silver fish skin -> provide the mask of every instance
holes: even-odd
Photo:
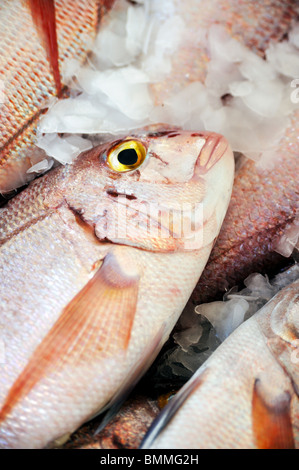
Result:
[[[254,449],[299,448],[299,278],[278,293],[258,312],[233,332],[216,350],[164,409],[153,425],[143,442],[142,448],[161,449]]]
[[[78,157],[73,164],[57,168],[32,183],[0,211],[0,337],[4,352],[0,365],[0,448],[42,448],[67,433],[71,433],[80,425],[103,409],[118,401],[147,369],[168,337],[191,293],[205,265],[227,209],[232,189],[234,166],[233,154],[226,140],[215,133],[181,131],[177,129],[151,132],[140,131],[94,148]],[[118,164],[133,156],[129,153],[120,153],[137,144],[145,153],[144,162],[124,173],[116,170]]]

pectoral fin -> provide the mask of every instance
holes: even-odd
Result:
[[[38,382],[48,374],[59,370],[66,365],[73,367],[97,359],[112,357],[128,348],[136,308],[138,293],[139,277],[137,273],[130,274],[124,273],[115,256],[110,253],[105,258],[101,266],[89,281],[64,309],[61,315],[49,332],[33,353],[27,365],[12,386],[0,413],[0,421],[4,420],[18,401],[28,394]]]
[[[290,411],[290,406],[291,398],[289,392],[284,392],[279,395],[273,403],[268,403],[263,396],[261,382],[257,379],[254,385],[252,403],[252,411],[253,431],[258,449],[291,449],[295,448]]]

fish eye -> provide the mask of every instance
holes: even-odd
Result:
[[[119,172],[126,172],[134,170],[138,168],[144,161],[146,157],[147,151],[146,147],[139,141],[135,140],[126,140],[118,143],[108,150],[107,154],[106,161],[109,167],[113,170]]]

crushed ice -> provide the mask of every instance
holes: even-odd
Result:
[[[224,301],[218,301],[199,305],[194,309],[193,304],[189,303],[180,318],[173,336],[176,346],[167,351],[160,359],[156,367],[156,375],[163,379],[172,376],[182,377],[188,379],[208,358],[216,349],[237,327],[260,309],[280,290],[297,279],[299,275],[299,265],[297,264],[277,275],[270,281],[267,277],[257,273],[252,274],[243,281],[246,287],[238,292],[237,288],[231,289],[224,297]]]
[[[188,24],[176,13],[173,1],[155,2],[145,0],[135,5],[120,0],[106,18],[98,35],[87,63],[83,67],[74,58],[65,63],[62,73],[64,83],[68,83],[72,94],[68,99],[53,102],[45,116],[40,121],[40,135],[37,142],[50,156],[62,163],[69,163],[82,151],[81,147],[57,138],[57,133],[93,134],[126,133],[132,129],[159,122],[177,125],[190,130],[206,129],[222,133],[230,142],[233,149],[265,165],[275,156],[275,148],[288,122],[288,117],[296,107],[290,98],[292,78],[297,78],[299,69],[299,24],[295,25],[289,36],[289,40],[276,44],[270,44],[264,60],[227,34],[221,25],[213,25],[208,32],[202,30],[200,47],[207,46],[210,56],[205,83],[186,81],[186,86],[160,104],[155,104],[150,85],[161,82],[167,75],[171,80],[172,58],[188,35]],[[230,96],[229,103],[225,103],[221,98],[226,95]],[[71,152],[66,156],[67,149],[71,144]],[[88,146],[92,139],[85,139]],[[46,167],[41,165],[41,171]]]

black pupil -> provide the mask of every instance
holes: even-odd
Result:
[[[119,152],[118,157],[119,162],[124,165],[132,165],[136,164],[138,160],[138,156],[135,149],[126,149]]]

